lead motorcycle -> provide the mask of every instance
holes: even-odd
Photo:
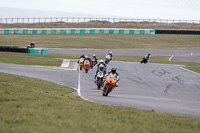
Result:
[[[108,95],[114,88],[117,81],[116,80],[111,78],[111,76],[107,76],[104,83],[103,90],[103,94],[101,95],[105,96],[109,96]]]

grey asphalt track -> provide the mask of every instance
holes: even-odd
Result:
[[[189,62],[195,62],[200,63],[200,48],[181,49],[62,49],[52,48],[48,48],[49,53],[69,54],[86,54],[90,55],[93,54],[100,55],[104,55],[109,52],[112,51],[113,53],[113,55],[127,55],[132,56],[130,55],[138,56],[142,56],[149,53],[153,56],[170,56],[174,55],[172,59],[172,61]],[[192,51],[193,55],[193,57],[190,57]]]
[[[0,63],[0,72],[2,72],[33,77],[45,80],[78,89],[80,90],[81,96],[92,101],[104,104],[114,105],[127,106],[135,107],[141,109],[154,110],[158,112],[164,112],[176,114],[196,117],[200,117],[200,75],[195,73],[190,72],[179,67],[174,65],[149,63],[147,64],[141,64],[137,62],[121,62],[111,61],[108,67],[109,71],[112,67],[116,67],[118,72],[120,75],[119,87],[114,89],[109,95],[108,97],[102,97],[102,90],[98,90],[94,82],[94,76],[96,67],[90,70],[87,74],[83,71],[80,71],[80,88],[78,86],[78,79],[79,71],[73,70],[68,70],[58,69],[46,67],[40,67]]]

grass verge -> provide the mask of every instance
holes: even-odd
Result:
[[[200,46],[200,39],[199,35],[136,35],[108,34],[97,34],[93,35],[89,34],[77,34],[75,35],[72,34],[68,35],[0,35],[0,46],[12,46],[27,47],[33,40],[35,43],[36,47],[55,48],[85,48],[106,49],[165,49],[172,48],[170,49],[183,48],[199,48]]]
[[[151,132],[158,133],[190,133],[188,132],[197,133],[200,131],[200,118],[195,118],[183,116],[179,116],[166,113],[157,113],[152,110],[150,111],[141,110],[130,107],[110,106],[93,103],[83,100],[75,96],[68,94],[74,91],[70,88],[38,79],[1,73],[0,74],[0,122],[0,129],[1,133],[14,133],[18,132],[23,133],[27,132],[31,133],[40,132],[44,133],[53,132],[59,133],[68,132],[79,132],[83,133],[94,132],[113,132],[118,133],[125,132],[123,133],[134,132],[147,133]]]

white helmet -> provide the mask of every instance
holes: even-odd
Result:
[[[102,59],[98,62],[103,63],[103,60]]]
[[[99,67],[102,72],[104,68],[104,67],[103,63],[102,65],[101,63]]]

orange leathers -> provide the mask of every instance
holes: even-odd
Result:
[[[112,79],[108,77],[105,79],[104,87],[103,85],[103,91],[105,91],[105,88],[107,84],[111,84],[112,87],[111,92],[113,90],[114,86],[117,81],[114,79]]]

